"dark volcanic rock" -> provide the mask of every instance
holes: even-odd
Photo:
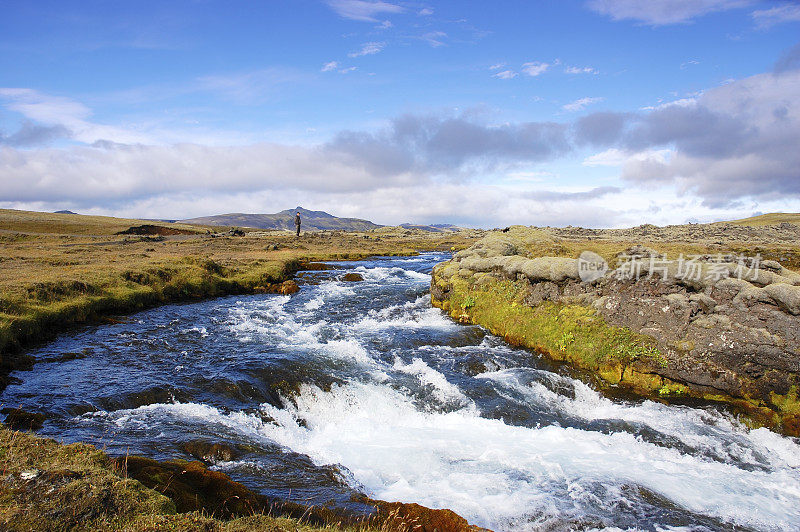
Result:
[[[190,230],[169,227],[147,224],[137,226],[133,226],[123,231],[115,233],[119,235],[158,235],[162,236],[175,235],[186,235],[195,234],[195,232]]]
[[[363,516],[319,506],[309,507],[299,504],[270,498],[254,492],[220,472],[207,469],[202,463],[179,460],[160,462],[144,457],[133,456],[116,458],[115,464],[129,476],[139,481],[146,486],[167,496],[173,501],[178,512],[202,511],[215,517],[226,519],[263,513],[275,516],[286,516],[301,519],[306,523],[319,526],[339,524],[354,526],[365,523]],[[467,521],[450,510],[426,508],[417,504],[393,503],[363,497],[358,501],[376,510],[366,521],[368,525],[381,530],[416,530],[422,532],[457,532],[483,530],[469,525]]]
[[[3,423],[15,430],[24,430],[35,431],[41,429],[46,418],[42,413],[33,413],[17,408],[3,408],[0,413],[7,415]]]

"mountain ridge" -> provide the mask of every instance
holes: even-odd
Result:
[[[383,227],[368,220],[356,218],[344,218],[335,216],[324,211],[314,211],[299,206],[293,209],[288,209],[275,213],[231,213],[186,219],[179,222],[196,225],[227,226],[235,226],[277,230],[294,230],[294,218],[296,212],[300,212],[302,224],[301,228],[306,231],[332,230],[353,231],[365,231]]]

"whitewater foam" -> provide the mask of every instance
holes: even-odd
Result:
[[[442,403],[455,403],[464,406],[473,404],[461,391],[457,386],[447,381],[446,377],[441,373],[431,367],[421,359],[415,357],[410,364],[405,364],[399,357],[395,357],[393,368],[403,373],[416,376],[422,384],[432,387],[433,391],[433,396]]]
[[[353,270],[359,273],[368,281],[388,283],[405,283],[410,280],[418,283],[423,282],[430,283],[430,275],[398,267],[369,267],[359,266]]]
[[[800,521],[800,480],[796,465],[799,447],[785,437],[777,440],[782,448],[769,471],[741,469],[730,463],[710,460],[646,442],[627,432],[605,433],[553,426],[530,428],[509,425],[499,420],[482,418],[473,406],[444,413],[420,411],[409,396],[388,386],[372,383],[353,383],[333,387],[330,393],[304,384],[299,395],[282,410],[265,403],[261,410],[274,422],[268,423],[259,416],[238,412],[225,413],[213,407],[196,404],[160,404],[108,413],[90,413],[83,417],[108,416],[118,426],[143,427],[172,418],[220,427],[256,441],[270,440],[293,451],[306,454],[318,465],[341,464],[371,495],[382,499],[415,502],[428,506],[450,508],[475,523],[495,528],[533,528],[564,519],[580,519],[590,513],[600,517],[612,507],[632,503],[630,487],[640,486],[692,512],[714,516],[726,522],[768,530],[783,530]],[[775,436],[753,430],[753,437],[773,447]],[[413,372],[414,362],[399,367]]]
[[[771,471],[749,471],[728,463],[707,460],[644,441],[624,431],[610,434],[552,426],[534,429],[507,425],[501,421],[481,418],[475,408],[445,413],[420,412],[409,398],[390,387],[352,382],[327,394],[310,387],[304,387],[300,397],[279,417],[273,406],[263,406],[280,424],[267,428],[267,434],[282,445],[311,456],[318,464],[344,464],[377,498],[412,501],[435,507],[448,507],[478,523],[501,528],[524,517],[540,524],[567,511],[577,519],[587,506],[602,514],[604,502],[595,495],[600,486],[639,485],[689,510],[750,526],[779,529],[800,520],[798,473],[791,463],[773,462]],[[800,447],[782,438],[784,448],[797,454]],[[561,500],[575,501],[581,510]]]

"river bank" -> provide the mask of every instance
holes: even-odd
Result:
[[[691,398],[727,404],[752,426],[766,426],[788,435],[800,436],[800,406],[797,395],[800,385],[798,288],[800,275],[753,249],[758,243],[769,257],[796,256],[796,246],[775,243],[775,234],[784,242],[796,242],[797,227],[789,224],[779,227],[758,228],[683,226],[681,232],[696,230],[700,238],[685,237],[686,243],[653,239],[653,249],[612,238],[599,239],[603,232],[593,232],[594,240],[574,240],[561,247],[561,255],[550,254],[560,244],[538,229],[515,227],[504,233],[493,233],[434,270],[432,278],[432,302],[460,321],[482,325],[516,345],[532,348],[552,360],[569,363],[606,389],[623,389],[658,400],[683,400]],[[701,237],[710,233],[712,238],[727,235],[735,237],[709,246]],[[603,270],[585,280],[582,265]],[[755,241],[749,245],[740,239],[745,233]],[[583,253],[574,250],[583,244]]]

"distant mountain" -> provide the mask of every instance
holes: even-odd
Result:
[[[435,224],[427,225],[407,223],[404,223],[399,226],[405,229],[417,229],[432,232],[455,232],[461,230],[462,228],[458,226],[451,224]]]
[[[278,230],[294,230],[294,220],[296,212],[300,212],[302,223],[301,227],[303,231],[324,230],[365,231],[382,227],[367,220],[352,218],[340,218],[322,211],[313,211],[298,207],[273,214],[252,214],[236,213],[194,218],[180,221],[184,223],[202,225],[247,227]]]
[[[74,212],[69,210],[57,210],[59,211],[54,211],[54,213],[59,214],[78,214]]]

